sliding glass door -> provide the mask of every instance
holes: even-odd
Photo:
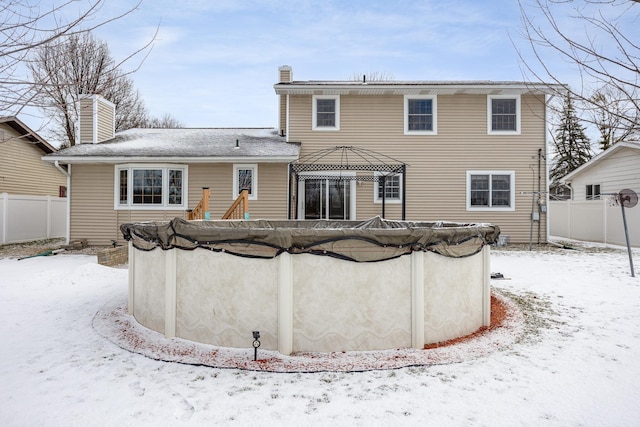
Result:
[[[304,180],[302,185],[299,186],[300,191],[299,198],[302,202],[300,206],[300,218],[313,220],[324,219],[348,220],[355,216],[353,203],[355,199],[354,193],[355,189],[350,180],[344,180],[336,178],[326,178],[320,179],[314,178]]]

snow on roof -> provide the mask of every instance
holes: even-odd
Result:
[[[234,159],[253,158],[293,160],[299,158],[300,144],[286,142],[285,138],[278,135],[277,130],[273,128],[180,128],[170,129],[160,128],[158,129],[132,129],[120,132],[113,138],[97,144],[79,144],[59,151],[46,157],[50,161],[87,161],[101,159],[135,158],[140,159],[147,158],[156,160],[160,158],[210,160],[214,158]]]

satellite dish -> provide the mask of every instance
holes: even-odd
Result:
[[[628,208],[633,208],[638,202],[638,196],[636,192],[630,189],[622,189],[618,194],[618,198],[619,202],[623,207]]]

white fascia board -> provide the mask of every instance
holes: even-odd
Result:
[[[108,157],[48,157],[44,156],[42,160],[53,163],[57,162],[67,164],[87,164],[96,163],[109,164],[132,163],[229,163],[289,163],[298,160],[298,156],[255,157]]]
[[[412,84],[377,84],[367,83],[345,84],[274,84],[275,94],[308,95],[330,94],[341,95],[392,94],[397,95],[422,93],[427,94],[462,94],[466,93],[473,94],[523,94],[531,92],[542,94],[549,94],[560,89],[562,85],[543,84],[511,83],[489,82],[485,84],[481,83],[418,83]]]

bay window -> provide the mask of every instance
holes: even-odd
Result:
[[[186,194],[187,182],[187,166],[165,165],[117,165],[115,174],[116,178],[115,187],[115,209],[184,209],[187,205]]]

